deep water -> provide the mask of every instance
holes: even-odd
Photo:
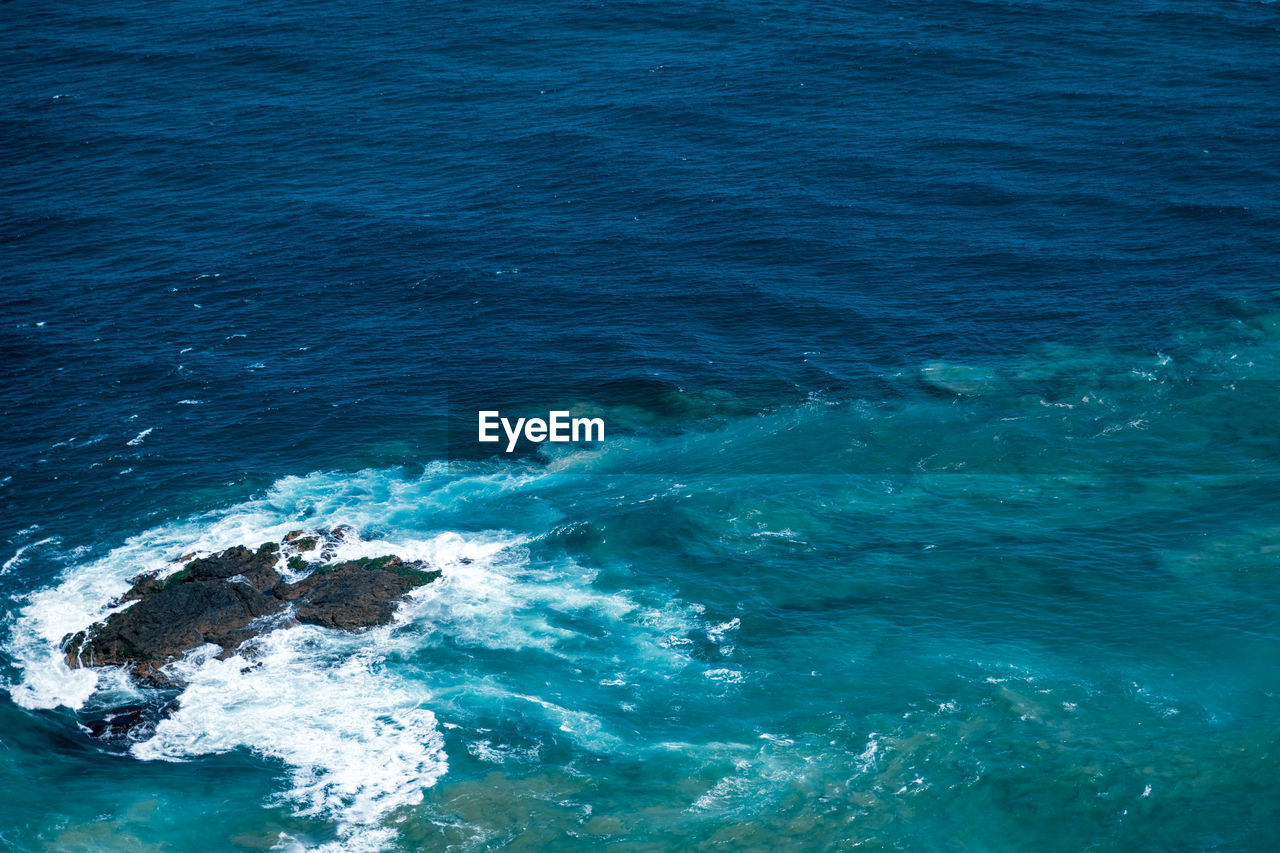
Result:
[[[1272,850],[1280,828],[1272,781],[1280,751],[1280,299],[1279,17],[1265,2],[595,3],[35,3],[0,5],[0,606],[4,611],[0,711],[0,846],[17,851],[447,850]],[[351,554],[395,552],[436,562],[446,577],[404,605],[396,625],[357,635],[291,628],[228,660],[191,659],[178,709],[144,742],[97,744],[76,723],[143,694],[120,676],[64,668],[57,643],[95,619],[136,573],[190,551],[264,542],[295,528],[347,523],[360,532]],[[565,404],[604,415],[606,444],[493,457],[470,440],[477,407],[536,412]]]

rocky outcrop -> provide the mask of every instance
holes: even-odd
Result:
[[[161,671],[164,665],[205,644],[216,644],[227,656],[245,641],[272,628],[302,623],[344,630],[356,630],[389,622],[399,601],[413,589],[441,576],[420,562],[405,562],[395,555],[326,564],[308,563],[305,557],[324,543],[329,550],[347,534],[341,529],[307,535],[302,531],[291,532],[282,543],[265,543],[255,550],[239,547],[187,562],[182,569],[161,579],[155,574],[140,576],[118,602],[137,602],[102,622],[63,639],[69,666],[125,666],[137,677],[156,686],[176,686],[172,678]],[[296,582],[286,582],[276,567],[283,558],[291,571],[311,573]]]
[[[358,560],[324,567],[297,583],[280,585],[274,592],[285,600],[297,602],[295,614],[299,622],[352,631],[370,625],[384,624],[389,621],[399,600],[411,589],[435,579],[441,573],[424,571],[418,563],[406,564],[397,557],[391,556],[370,560]]]

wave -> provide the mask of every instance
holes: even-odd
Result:
[[[1274,446],[1259,395],[1275,389],[1277,321],[1269,315],[1242,319],[1232,330],[1186,330],[1159,350],[1137,353],[1048,346],[1014,364],[976,366],[931,362],[884,377],[893,393],[874,400],[814,398],[803,404],[715,420],[713,428],[619,436],[603,449],[550,452],[538,461],[437,463],[417,472],[395,469],[285,477],[252,501],[158,526],[67,570],[56,585],[25,597],[6,645],[20,672],[9,693],[24,708],[117,706],[140,692],[120,671],[69,670],[58,648],[62,637],[103,618],[140,571],[172,571],[175,556],[276,540],[297,527],[352,527],[330,560],[395,553],[443,569],[443,579],[412,594],[389,626],[351,635],[306,626],[276,630],[222,661],[203,651],[178,664],[187,684],[175,710],[129,751],[139,760],[185,761],[228,751],[248,751],[282,772],[273,803],[336,828],[338,850],[392,846],[405,809],[445,823],[454,808],[491,843],[486,811],[505,807],[514,821],[529,804],[483,775],[497,767],[512,775],[582,753],[620,763],[641,757],[692,781],[670,796],[691,822],[762,813],[772,798],[806,786],[811,767],[836,778],[847,765],[865,776],[880,768],[887,795],[865,809],[893,815],[900,798],[923,790],[924,758],[900,772],[884,756],[912,749],[922,733],[883,720],[872,730],[855,719],[835,738],[824,721],[789,727],[768,716],[722,727],[735,698],[776,687],[778,674],[810,673],[816,692],[824,681],[807,655],[812,643],[839,649],[902,619],[946,618],[951,602],[938,596],[951,582],[999,588],[1009,621],[1066,579],[1109,594],[1129,581],[1120,570],[1098,576],[1089,563],[1159,546],[1169,575],[1234,584],[1220,566],[1242,552],[1227,528],[1220,549],[1182,542],[1175,528],[1153,546],[1141,518],[1129,523],[1135,503],[1183,517],[1221,484],[1187,477],[1187,470],[1254,481]],[[766,671],[753,656],[735,656],[735,640],[752,601],[806,638]],[[1106,632],[1083,614],[1078,621],[1021,628],[1033,639],[1059,634],[1061,625]],[[1075,719],[1067,706],[1051,715],[1010,699],[1018,716]],[[1271,531],[1246,531],[1252,551],[1265,557]],[[1002,548],[1015,559],[987,561],[974,543]],[[302,849],[309,840],[281,835],[281,849]],[[945,731],[950,712],[941,707],[930,719]],[[424,793],[452,777],[434,803]],[[1112,477],[1125,465],[1143,478]],[[1139,564],[1126,569],[1153,588]],[[682,596],[663,585],[677,576]],[[1085,706],[1070,690],[1062,701]],[[721,602],[711,613],[698,599]]]
[[[444,569],[443,579],[411,593],[389,625],[352,635],[307,625],[276,629],[219,661],[216,646],[197,650],[171,666],[186,684],[172,712],[157,724],[153,735],[129,748],[136,759],[178,761],[244,749],[285,768],[276,802],[302,817],[324,819],[337,829],[341,850],[384,849],[396,833],[387,823],[395,810],[412,806],[448,771],[449,759],[440,714],[454,727],[498,705],[520,704],[546,728],[590,751],[625,750],[625,736],[612,731],[597,709],[574,708],[572,697],[532,692],[507,665],[485,668],[469,658],[502,653],[539,656],[567,669],[593,665],[605,638],[604,657],[622,679],[661,678],[691,661],[680,640],[701,624],[699,607],[676,602],[644,604],[625,592],[595,589],[595,573],[566,558],[550,562],[532,559],[527,545],[554,527],[554,514],[526,514],[523,530],[492,528],[453,530],[462,505],[480,519],[505,502],[528,503],[534,491],[574,466],[563,459],[554,469],[495,463],[458,474],[456,466],[432,465],[416,478],[401,471],[374,470],[283,478],[261,497],[226,509],[162,525],[132,538],[97,560],[69,568],[55,586],[27,595],[5,646],[21,674],[8,688],[15,703],[27,709],[64,707],[82,711],[124,704],[146,694],[120,670],[70,669],[62,658],[61,639],[110,615],[112,602],[141,571],[172,572],[177,554],[216,552],[236,544],[278,540],[296,527],[349,525],[356,531],[325,557],[329,562],[393,553]],[[501,756],[506,747],[469,735],[463,750]],[[475,671],[453,672],[422,664],[443,652]],[[283,850],[307,843],[282,835]]]

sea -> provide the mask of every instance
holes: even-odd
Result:
[[[818,0],[299,2],[10,0],[0,11],[0,847],[14,851],[941,851],[1269,851],[1280,837],[1280,89],[1280,16],[1275,3],[1246,0]],[[186,684],[154,731],[125,742],[90,738],[85,721],[155,693],[116,670],[68,669],[61,638],[102,618],[135,576],[178,558],[342,524],[353,529],[342,554],[428,560],[444,577],[404,601],[391,624],[352,634],[305,625],[277,630],[231,656],[196,655],[177,663]],[[605,441],[501,448],[476,442],[477,410],[514,416],[569,410],[603,418]]]

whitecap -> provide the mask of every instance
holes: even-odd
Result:
[[[131,752],[140,759],[181,760],[243,748],[281,763],[285,766],[286,788],[277,798],[300,815],[334,820],[341,836],[351,837],[379,824],[392,810],[422,802],[423,792],[446,772],[448,763],[434,713],[426,707],[432,697],[424,685],[395,677],[382,668],[376,642],[365,644],[360,637],[335,638],[334,633],[312,626],[298,626],[265,634],[228,659],[200,658],[173,665],[188,681],[177,710],[158,724],[153,738],[133,746]]]
[[[385,848],[396,835],[388,826],[391,811],[418,803],[448,768],[441,728],[460,726],[465,742],[477,743],[476,722],[497,708],[535,709],[529,720],[591,752],[621,754],[634,750],[634,731],[613,731],[606,706],[579,709],[572,700],[523,685],[515,671],[492,671],[467,680],[466,689],[453,689],[453,677],[408,663],[430,648],[481,649],[486,655],[533,651],[579,671],[601,667],[600,646],[585,644],[574,625],[588,621],[608,637],[610,664],[593,679],[615,678],[639,689],[658,688],[695,661],[689,634],[721,638],[739,628],[737,619],[709,626],[699,606],[666,598],[651,606],[631,592],[597,589],[594,571],[563,558],[551,564],[531,560],[527,549],[556,519],[525,533],[503,530],[460,532],[442,529],[460,504],[481,508],[517,492],[542,490],[554,478],[576,475],[572,459],[552,469],[514,465],[430,466],[417,478],[396,471],[326,472],[281,479],[263,495],[232,507],[169,523],[137,535],[98,559],[71,567],[54,587],[25,596],[5,647],[21,674],[8,690],[22,708],[82,707],[95,696],[122,690],[128,682],[121,670],[70,669],[61,653],[62,638],[105,618],[138,573],[177,571],[177,556],[282,540],[291,530],[350,525],[352,532],[316,558],[331,562],[393,553],[443,569],[443,578],[413,592],[389,625],[355,635],[304,626],[274,630],[224,660],[200,654],[172,665],[188,681],[176,711],[158,724],[154,736],[131,750],[139,760],[187,760],[228,750],[246,750],[278,763],[284,776],[278,800],[299,814],[333,821],[343,838],[334,850]],[[738,670],[708,670],[707,683],[741,680]],[[281,850],[303,843],[284,836]]]
[[[32,548],[42,545],[58,541],[58,537],[49,537],[38,541],[21,546],[17,550],[13,555],[0,566],[0,574],[6,574],[21,562],[26,552]]]

